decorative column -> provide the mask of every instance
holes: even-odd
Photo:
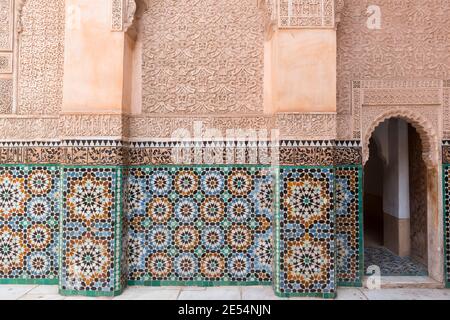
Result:
[[[363,230],[363,177],[362,150],[360,142],[354,141],[338,141],[336,145],[334,159],[336,173],[335,178],[335,200],[336,222],[336,266],[337,286],[361,287],[364,273],[363,250],[364,252],[362,228]]]
[[[443,193],[444,231],[444,274],[446,287],[450,289],[450,141],[444,141],[443,146],[443,172],[442,176],[443,182]]]
[[[66,0],[66,21],[64,83],[64,100],[60,117],[61,161],[61,196],[62,204],[61,213],[60,270],[59,279],[60,293],[67,295],[112,296],[120,294],[127,283],[126,243],[127,239],[126,220],[123,213],[123,190],[125,155],[122,139],[126,133],[126,119],[123,114],[127,107],[124,79],[125,52],[127,44],[126,35],[122,29],[115,30],[116,9],[120,11],[120,18],[124,19],[124,7],[116,8],[116,1],[106,0]],[[104,15],[99,13],[111,12],[110,19],[103,19]]]
[[[276,294],[283,297],[300,296],[311,296],[327,298],[335,298],[337,285],[336,238],[336,208],[335,197],[337,192],[336,177],[344,175],[342,170],[337,171],[335,167],[336,129],[336,41],[335,8],[333,0],[304,1],[298,0],[279,0],[267,3],[272,9],[268,10],[270,18],[266,48],[266,73],[271,76],[265,78],[266,86],[270,88],[265,95],[265,109],[275,114],[276,127],[279,128],[282,140],[280,152],[280,167],[277,179],[277,207],[275,211],[275,268],[274,285]],[[275,15],[277,22],[272,22]]]
[[[60,231],[61,235],[60,252],[61,265],[60,274],[60,293],[66,295],[111,296],[120,294],[126,285],[126,263],[125,259],[126,245],[126,225],[122,207],[123,177],[123,156],[120,142],[114,141],[96,141],[89,143],[81,141],[68,141],[63,142],[63,163],[61,167],[61,194],[62,206]]]

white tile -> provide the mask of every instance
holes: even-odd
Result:
[[[202,291],[182,290],[178,299],[181,300],[240,300],[241,296],[240,287],[209,287]]]
[[[337,297],[336,300],[367,300],[367,298],[360,289],[356,288],[339,288],[337,293]]]
[[[64,300],[111,300],[114,298],[112,297],[96,297],[78,296],[64,296]]]
[[[37,286],[35,285],[0,285],[0,300],[15,300],[19,298],[24,295],[31,290]]]
[[[181,287],[181,290],[184,291],[204,291],[208,288],[206,287],[199,287],[193,286],[189,286],[187,287]]]
[[[60,294],[58,292],[59,290],[57,285],[39,285],[28,292],[27,294],[36,295],[56,295]]]
[[[25,294],[25,295],[19,298],[19,300],[65,300],[65,297],[61,295],[57,294]]]
[[[375,290],[363,289],[362,291],[366,297],[367,296],[369,300],[450,300],[450,290],[438,289],[410,289],[387,289]]]
[[[276,296],[272,287],[242,287],[242,300],[288,300]]]
[[[176,287],[129,287],[121,295],[114,298],[114,300],[176,300],[180,292],[180,289]]]
[[[328,300],[329,299],[324,299],[316,297],[308,297],[304,296],[306,297],[290,297],[289,300],[301,300],[299,301],[307,300],[305,301],[314,300],[320,301],[324,300]]]

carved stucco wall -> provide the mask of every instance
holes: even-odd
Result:
[[[14,24],[13,15],[13,0],[0,0],[0,113],[5,113],[10,111],[12,107],[12,93],[13,87],[12,70],[13,66],[12,62],[13,38],[13,28]]]
[[[62,104],[62,97],[64,54],[64,36],[65,4],[64,0],[27,0],[22,10],[19,57],[18,84],[18,105],[17,110],[19,114],[54,114],[60,111]]]
[[[422,158],[422,148],[419,134],[411,127],[409,127],[409,134],[408,138],[409,146],[410,198],[410,218],[411,252],[411,256],[418,260],[426,266],[428,262],[427,255],[427,215],[427,168]]]
[[[444,110],[444,131],[450,131],[450,121],[445,121],[446,111],[450,106],[447,82],[405,81],[401,80],[428,79],[441,80],[450,79],[450,20],[450,2],[441,0],[420,1],[414,0],[395,1],[391,0],[373,0],[369,1],[353,0],[345,0],[345,8],[341,14],[338,35],[338,137],[360,139],[363,128],[357,126],[363,122],[371,122],[371,114],[405,106],[414,112],[436,118],[431,122],[441,131],[442,106]],[[368,10],[369,5],[378,5],[381,10],[381,29],[377,30],[367,28]],[[359,82],[354,80],[396,80],[398,81]]]
[[[228,114],[233,113],[254,114],[263,112],[263,81],[264,15],[253,0],[206,0],[202,1],[192,0],[181,1],[173,0],[154,0],[143,18],[144,22],[142,78],[143,86],[143,112],[149,114]]]

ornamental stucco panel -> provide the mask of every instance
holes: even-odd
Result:
[[[12,0],[0,0],[0,51],[12,51],[12,33],[14,21],[13,18],[13,4]]]
[[[197,114],[258,113],[263,111],[263,74],[264,12],[257,7],[255,0],[216,0],[194,1],[158,0],[152,2],[144,17],[142,80],[143,94],[143,112],[149,114]]]
[[[370,2],[355,0],[346,0],[344,9],[341,14],[337,35],[338,39],[338,53],[337,76],[338,89],[337,100],[341,123],[339,136],[359,138],[349,132],[351,115],[353,112],[353,121],[359,121],[360,114],[355,114],[351,107],[363,103],[371,105],[383,105],[383,100],[389,99],[392,106],[392,100],[405,98],[410,95],[408,104],[424,105],[430,103],[436,104],[437,97],[435,89],[423,89],[419,92],[414,92],[415,86],[403,86],[406,88],[395,88],[376,101],[367,96],[365,101],[356,101],[362,97],[353,95],[352,80],[388,80],[393,79],[400,80],[429,79],[444,80],[450,78],[450,22],[448,18],[450,14],[450,2],[438,0],[424,1],[407,0],[403,1],[375,0]],[[380,28],[368,28],[368,18],[372,17],[368,12],[369,5],[379,6],[380,10]]]
[[[284,28],[322,27],[329,27],[334,28],[334,0],[279,0],[279,27]]]
[[[10,112],[12,104],[12,79],[0,79],[0,113],[6,113]]]
[[[18,79],[18,114],[54,114],[60,111],[62,104],[62,97],[64,58],[64,36],[65,0],[28,0],[23,7],[21,20],[22,26],[22,31],[20,35],[20,43]]]

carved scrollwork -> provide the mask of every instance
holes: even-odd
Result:
[[[274,31],[278,26],[278,21],[277,0],[258,0],[258,7],[262,10],[263,10],[265,17],[265,32],[266,40],[270,40],[272,36]]]
[[[341,15],[344,10],[345,5],[345,1],[343,0],[336,0],[334,1],[335,19],[335,25],[337,29],[337,27],[341,20]]]
[[[112,16],[111,19],[111,23],[112,31],[121,32],[127,32],[131,38],[136,39],[137,35],[137,29],[136,20],[142,17],[142,15],[148,8],[149,0],[111,0],[111,12]]]

